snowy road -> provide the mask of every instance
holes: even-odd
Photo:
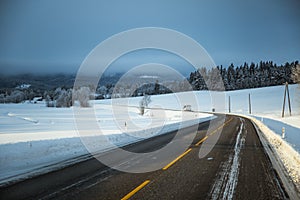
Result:
[[[207,132],[208,122],[200,124],[198,133],[193,143],[187,151],[178,157],[174,162],[162,169],[154,172],[133,174],[121,172],[111,169],[103,165],[94,159],[82,162],[58,171],[54,172],[1,189],[1,196],[4,199],[37,198],[54,199],[118,199],[130,197],[132,199],[283,199],[287,198],[284,189],[276,175],[258,137],[254,127],[250,121],[239,117],[227,116],[226,121],[222,129],[219,129],[220,125],[215,126],[212,132]],[[136,152],[147,152],[155,150],[167,144],[174,136],[175,132],[159,136],[125,147],[126,150]],[[199,159],[199,149],[204,148],[208,145],[211,138],[216,137],[221,130],[221,135],[217,143],[212,150],[205,158]],[[190,134],[190,128],[183,129],[187,135]],[[120,164],[129,159],[127,158],[120,158]],[[220,117],[214,119],[215,125],[220,119]],[[136,161],[145,158],[130,158]],[[110,156],[108,153],[102,156]]]

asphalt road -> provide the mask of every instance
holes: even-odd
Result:
[[[58,171],[53,172],[0,189],[0,199],[123,199],[237,199],[284,199],[288,197],[264,150],[253,125],[249,120],[227,115],[225,124],[220,125],[221,116],[213,120],[215,126],[212,130],[207,131],[209,125],[208,121],[199,125],[197,134],[190,148],[160,170],[146,173],[125,173],[110,168],[102,164],[97,159],[92,159],[70,166]],[[176,132],[172,132],[124,147],[127,151],[138,152],[150,152],[164,146],[173,139]],[[208,148],[210,143],[217,135],[221,134],[215,146],[206,157],[199,159],[199,149]],[[110,151],[101,156],[111,156],[115,151]],[[190,135],[191,128],[185,128],[185,133]],[[121,163],[130,158],[120,158]],[[135,158],[135,162],[140,159],[146,158]]]

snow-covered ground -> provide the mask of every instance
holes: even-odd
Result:
[[[212,101],[211,97],[215,97],[214,94],[207,91],[198,91],[193,93],[196,95],[198,105],[191,103],[187,103],[188,100],[184,103],[191,104],[193,110],[205,111],[210,112],[214,107],[216,112],[225,113],[229,113],[229,98],[230,96],[231,113],[241,114],[253,116],[260,120],[275,133],[281,136],[283,127],[285,130],[285,136],[284,140],[287,142],[300,153],[300,86],[296,85],[289,85],[289,90],[291,102],[292,116],[289,115],[288,108],[288,104],[286,99],[285,112],[285,117],[282,119],[282,113],[283,101],[285,86],[277,86],[261,88],[250,89],[231,91],[225,92],[224,95],[220,95],[221,101],[216,102],[220,105],[216,105]],[[162,101],[161,106],[162,108],[175,109],[180,109],[176,101]],[[175,99],[177,94],[168,94],[163,96],[167,99]],[[251,97],[251,114],[249,114],[249,93]],[[137,105],[135,98],[128,104]],[[153,96],[152,99],[157,102],[156,98],[162,98],[158,96]],[[188,93],[190,97],[190,92],[182,93],[180,94],[183,96]]]
[[[94,101],[95,114],[98,125],[111,142],[117,145],[124,145],[142,139],[167,132],[178,128],[182,121],[186,121],[182,126],[186,126],[210,119],[212,116],[208,114],[204,114],[178,111],[185,105],[192,105],[192,110],[205,111],[212,111],[212,107],[217,112],[228,113],[228,101],[229,95],[231,102],[231,112],[249,115],[248,110],[248,94],[251,93],[252,109],[252,115],[262,122],[277,135],[281,136],[282,127],[285,127],[285,142],[300,153],[300,111],[299,92],[296,85],[290,85],[290,92],[292,107],[292,117],[288,116],[287,107],[286,108],[286,118],[281,119],[281,114],[284,90],[284,86],[277,86],[273,87],[233,91],[222,93],[211,93],[207,91],[187,92],[176,94],[169,94],[150,97],[152,101],[149,106],[152,109],[147,109],[144,116],[139,115],[139,111],[137,107],[141,98],[116,99],[112,101],[110,100]],[[88,153],[80,138],[74,120],[73,108],[47,108],[43,102],[39,102],[35,104],[28,103],[20,104],[0,104],[0,184],[19,178],[23,178],[47,170],[51,170],[55,164],[60,163],[68,164],[71,158],[75,160],[79,158],[84,159]],[[104,151],[111,147],[101,146],[102,151]],[[196,101],[192,101],[192,97],[196,97]],[[214,102],[210,97],[215,97]],[[146,135],[144,130],[148,130]]]
[[[46,107],[44,102],[39,102],[35,104],[30,103],[16,104],[0,104],[0,184],[4,184],[8,182],[32,176],[39,173],[43,173],[85,158],[88,153],[83,143],[77,130],[74,118],[73,108],[50,108]],[[95,101],[93,106],[96,118],[91,120],[96,120],[104,135],[97,136],[101,138],[107,137],[109,141],[115,145],[120,146],[157,135],[161,134],[204,121],[210,120],[213,116],[209,114],[204,114],[171,110],[155,109],[146,109],[144,116],[140,116],[137,106],[141,98],[130,98],[132,107],[124,106],[120,104],[113,103],[113,107],[111,100]],[[150,106],[158,108],[167,101],[173,100],[168,97],[161,96],[155,97]],[[103,151],[108,150],[111,146],[100,145],[98,144],[89,144],[99,147],[96,151]],[[98,138],[95,142],[99,142]]]
[[[284,86],[276,86],[272,87],[242,90],[226,92],[226,104],[228,104],[228,98],[230,95],[231,103],[231,112],[241,114],[250,115],[249,112],[248,95],[251,94],[252,112],[251,116],[252,116],[259,120],[275,133],[280,136],[282,136],[282,130],[284,127],[285,133],[284,140],[292,146],[296,150],[300,153],[300,89],[298,85],[290,85],[289,88],[290,96],[291,100],[292,116],[289,115],[287,102],[286,100],[285,115],[282,119],[282,114],[284,91]]]

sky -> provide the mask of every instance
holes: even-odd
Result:
[[[279,64],[300,60],[300,0],[225,0],[153,0],[149,1],[139,0],[80,1],[72,0],[29,0],[25,1],[11,0],[0,0],[0,63],[1,73],[13,74],[18,73],[76,73],[86,56],[101,42],[113,35],[130,29],[145,27],[161,27],[176,30],[192,38],[202,45],[217,65],[229,66],[231,62],[238,66],[245,62],[255,62],[271,60]],[[186,62],[180,62],[173,56],[169,64],[187,70]],[[153,62],[149,57],[138,56],[139,60],[138,64],[149,62]],[[117,62],[119,66],[114,68],[120,70],[132,64]],[[154,61],[160,62],[160,56],[154,53],[158,59]]]

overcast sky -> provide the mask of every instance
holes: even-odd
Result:
[[[141,27],[163,27],[179,31],[193,38],[205,48],[217,65],[227,66],[232,63],[239,65],[245,62],[258,62],[262,60],[272,60],[279,64],[300,59],[300,5],[299,0],[199,0],[192,1],[188,0],[177,1],[173,0],[122,0],[92,1],[84,0],[80,1],[66,0],[28,0],[24,1],[10,0],[0,0],[0,65],[2,73],[33,72],[65,72],[76,73],[82,61],[95,46],[112,35],[129,29]],[[149,61],[146,57],[145,62]]]

